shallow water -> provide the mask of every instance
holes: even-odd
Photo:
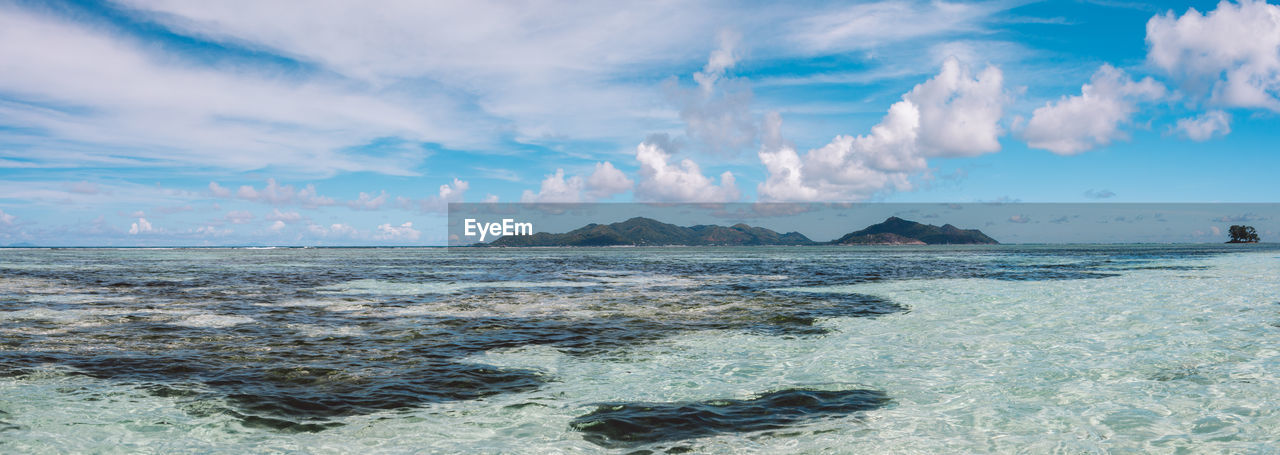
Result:
[[[1280,342],[1280,250],[1267,246],[1128,246],[852,247],[550,249],[0,250],[0,452],[510,452],[910,452],[1259,452],[1280,441]]]

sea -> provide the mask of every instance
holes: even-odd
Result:
[[[1279,453],[1280,441],[1280,246],[1207,245],[1037,245],[846,247],[133,249],[0,249],[0,453],[1038,453]]]

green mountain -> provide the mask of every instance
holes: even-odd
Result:
[[[728,227],[716,225],[701,225],[685,227],[660,222],[649,218],[635,217],[622,222],[603,225],[594,223],[563,234],[553,234],[542,232],[527,236],[505,236],[486,244],[492,246],[524,247],[539,246],[669,246],[744,245],[810,245],[816,243],[796,231],[783,234],[767,229],[740,224]]]
[[[715,225],[678,226],[643,217],[635,217],[622,222],[607,224],[590,224],[566,233],[556,234],[542,232],[525,236],[505,236],[479,246],[528,247],[568,246],[699,246],[722,245],[734,246],[745,245],[820,245],[796,231],[782,234],[769,229],[741,224],[727,227]],[[963,230],[948,224],[941,227],[890,217],[886,221],[846,235],[826,244],[849,245],[997,244],[998,242],[977,230]]]
[[[940,227],[911,221],[891,216],[883,222],[843,236],[830,243],[838,245],[884,244],[999,244],[995,240],[976,229],[963,230],[949,224]]]

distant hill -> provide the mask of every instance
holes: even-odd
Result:
[[[522,247],[577,246],[711,246],[715,245],[738,246],[761,245],[914,245],[937,244],[997,244],[998,242],[977,230],[963,230],[948,224],[941,227],[890,217],[886,221],[846,235],[832,242],[816,243],[797,231],[781,234],[770,229],[739,224],[728,227],[717,225],[678,226],[643,217],[635,217],[622,222],[607,224],[590,224],[566,233],[556,234],[541,232],[531,235],[502,237],[481,246]]]
[[[845,235],[830,243],[838,245],[897,244],[999,244],[995,240],[976,229],[963,230],[949,224],[940,227],[906,220],[896,217],[890,217],[883,222]]]
[[[593,223],[563,234],[553,234],[542,232],[526,236],[505,236],[486,244],[492,246],[522,247],[541,246],[678,246],[739,245],[810,245],[816,243],[798,232],[781,234],[769,229],[739,224],[728,227],[716,225],[702,225],[683,227],[642,217],[635,217],[622,222],[605,225]]]

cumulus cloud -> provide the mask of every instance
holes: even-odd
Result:
[[[540,190],[536,193],[529,190],[524,191],[521,198],[522,202],[578,202],[599,200],[631,189],[635,183],[609,162],[601,162],[596,164],[594,172],[589,177],[571,176],[566,178],[563,169],[557,169],[555,173],[548,175],[541,183]]]
[[[573,176],[566,180],[563,169],[557,169],[554,174],[547,175],[541,183],[540,190],[536,193],[530,190],[525,190],[521,198],[521,202],[580,202],[582,189],[585,184],[583,179],[578,176]]]
[[[1123,71],[1104,63],[1092,76],[1090,82],[1083,85],[1080,95],[1063,97],[1055,103],[1049,103],[1035,110],[1022,133],[1029,146],[1046,150],[1061,155],[1072,155],[1110,144],[1114,140],[1127,138],[1127,134],[1119,128],[1128,122],[1137,108],[1137,102],[1155,100],[1165,96],[1165,87],[1149,77],[1138,82],[1134,81]]]
[[[285,222],[280,220],[276,220],[267,228],[274,232],[278,232],[282,230],[287,226]]]
[[[144,218],[138,218],[136,222],[132,223],[128,232],[130,235],[134,235],[157,232],[157,229],[153,228],[152,224]]]
[[[226,198],[231,196],[231,190],[227,188],[223,187],[216,182],[211,181],[208,186],[210,194],[215,197]]]
[[[636,158],[640,165],[638,184],[636,190],[636,199],[647,201],[696,202],[728,202],[738,200],[741,196],[732,173],[727,171],[721,174],[719,184],[703,175],[699,165],[689,159],[681,160],[677,166],[668,162],[672,158],[663,147],[662,141],[649,140],[637,146]]]
[[[279,185],[274,178],[269,178],[266,185],[260,190],[248,185],[240,186],[236,193],[237,197],[241,199],[275,205],[299,204],[305,207],[313,207],[334,205],[334,199],[319,195],[313,184],[309,184],[297,191],[292,185]]]
[[[737,49],[741,39],[741,35],[728,29],[719,33],[719,47],[711,53],[707,63],[702,70],[694,74],[694,78],[705,93],[713,90],[715,82],[724,76],[726,71],[734,66],[739,59]]]
[[[295,211],[283,212],[278,209],[273,209],[271,213],[266,216],[265,218],[270,221],[296,222],[302,219],[302,215]]]
[[[927,169],[927,158],[973,156],[1000,151],[999,137],[1004,133],[998,123],[1008,99],[1003,90],[1003,75],[999,69],[989,66],[975,76],[955,58],[945,60],[938,75],[916,86],[890,107],[884,118],[865,135],[857,136],[840,135],[824,146],[801,155],[781,135],[781,116],[771,113],[765,120],[762,146],[758,155],[770,175],[756,188],[763,201],[863,200],[881,191],[911,189],[910,174]]]
[[[1177,119],[1175,129],[1190,139],[1196,141],[1205,141],[1216,136],[1224,136],[1230,133],[1230,115],[1220,110],[1213,110],[1192,118]]]
[[[1030,222],[1032,220],[1028,216],[1019,214],[1013,215],[1009,217],[1007,221],[1010,223],[1021,224],[1025,224]]]
[[[356,200],[348,201],[346,206],[359,210],[376,210],[380,208],[386,203],[388,196],[386,192],[382,191],[377,197],[367,193],[361,192]]]
[[[666,86],[668,97],[680,110],[680,117],[686,127],[686,135],[713,153],[724,155],[735,155],[743,148],[755,141],[757,132],[756,120],[749,110],[754,95],[747,85],[726,77],[726,72],[736,64],[739,58],[738,49],[741,36],[733,31],[722,31],[719,36],[719,47],[713,51],[703,69],[692,76],[698,87],[691,89],[681,88],[674,78],[668,81]]]
[[[1260,0],[1242,0],[1237,3],[1221,1],[1214,10],[1204,14],[1192,8],[1180,17],[1171,11],[1153,17],[1147,22],[1146,33],[1149,61],[1175,78],[1191,93],[1208,99],[1209,103],[1222,106],[1266,109],[1280,113],[1280,40],[1280,7]]]
[[[316,224],[308,224],[307,229],[311,234],[323,237],[356,237],[360,232],[350,225],[339,223],[335,223],[327,227]]]
[[[254,216],[251,212],[245,211],[230,211],[225,216],[225,220],[233,224],[245,224],[253,220]]]
[[[291,205],[298,205],[309,208],[334,205],[337,203],[332,198],[318,194],[314,184],[308,184],[300,190],[289,184],[280,184],[273,178],[269,178],[264,186],[260,189],[250,185],[241,185],[234,193],[234,197],[239,199],[267,204],[280,206]],[[209,182],[209,194],[215,197],[228,198],[233,197],[233,192],[228,188],[222,186],[215,182]]]
[[[631,190],[634,184],[633,180],[629,178],[621,171],[617,169],[609,162],[605,161],[596,164],[595,169],[591,175],[587,178],[586,185],[588,192],[588,196],[596,199],[600,199]]]
[[[424,213],[442,213],[447,212],[449,203],[462,202],[464,194],[469,188],[469,182],[454,178],[451,183],[440,186],[436,195],[428,197],[424,199],[414,199],[403,197],[397,197],[397,206],[407,209],[415,209]]]
[[[406,222],[398,226],[394,226],[388,223],[379,225],[374,235],[374,239],[385,241],[416,241],[420,236],[420,232],[412,227],[413,222]]]
[[[0,209],[0,225],[4,225],[9,226],[13,225],[16,219],[15,216],[7,213]]]
[[[1003,90],[1003,73],[997,68],[990,65],[975,77],[971,76],[968,69],[952,57],[945,61],[939,74],[932,79],[915,87],[911,92],[904,96],[904,101],[913,105],[918,109],[919,123],[919,149],[925,156],[938,157],[969,157],[1000,151],[999,137],[1003,132],[999,124],[1007,99]]]

